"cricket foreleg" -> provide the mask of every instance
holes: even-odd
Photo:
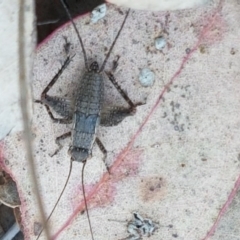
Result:
[[[44,98],[45,99],[47,93],[56,82],[66,68],[70,62],[71,60],[74,56],[71,57],[71,58],[68,56],[60,70],[58,72],[46,87],[43,91],[41,95],[41,98],[42,102]]]
[[[58,146],[58,148],[56,150],[51,156],[52,157],[58,153],[62,148],[63,147],[61,143],[59,142],[62,140],[66,138],[71,136],[71,132],[66,132],[68,133],[65,133],[62,135],[61,136],[57,137],[55,141]]]
[[[96,139],[95,140],[99,148],[102,152],[104,156],[103,159],[103,161],[109,174],[110,174],[109,168],[106,162],[107,155],[107,151],[100,139],[96,137]]]
[[[68,57],[59,71],[50,82],[44,90],[41,95],[41,100],[36,100],[35,102],[43,104],[45,106],[50,117],[54,122],[65,124],[71,123],[72,119],[73,107],[68,100],[55,97],[48,96],[47,93],[56,82],[63,71],[67,66],[72,58]],[[52,113],[50,107],[51,107],[59,114],[64,117],[66,117],[64,119],[60,118],[55,118]]]
[[[128,96],[122,89],[118,83],[117,82],[114,76],[111,72],[106,72],[105,70],[105,72],[109,79],[115,87],[120,94],[129,105],[130,107],[129,106],[129,111],[132,111],[133,113],[134,114],[136,110],[136,107],[140,105],[142,105],[145,103],[138,103],[134,104]]]

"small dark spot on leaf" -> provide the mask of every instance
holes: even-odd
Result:
[[[134,39],[132,39],[132,44],[138,44],[140,42]]]
[[[154,187],[152,185],[149,189],[150,191],[154,191]]]
[[[192,51],[191,50],[190,48],[186,48],[185,50],[186,54],[188,54]]]
[[[179,102],[178,104],[177,102],[175,105],[176,108],[179,108],[180,106]]]
[[[201,45],[199,48],[201,54],[202,52],[202,54],[206,53],[206,51],[205,47]]]
[[[234,48],[231,48],[231,52],[230,50],[231,55],[235,55],[236,52]]]

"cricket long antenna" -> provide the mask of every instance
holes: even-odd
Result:
[[[99,71],[100,72],[102,72],[104,69],[108,59],[117,40],[123,28],[125,23],[130,11],[130,9],[128,9],[127,13],[121,26],[111,46],[109,52],[108,50],[107,56],[106,56],[104,61]]]
[[[46,220],[45,225],[46,226],[48,222],[56,208],[62,196],[69,181],[71,175],[72,167],[72,160],[70,160],[70,166],[68,175],[64,186],[54,206],[50,214]],[[37,239],[35,240],[38,240],[41,235],[42,231],[43,233],[44,228],[42,228],[42,229],[38,235]]]
[[[82,188],[84,200],[86,211],[89,225],[91,234],[92,240],[94,240],[92,228],[89,214],[88,209],[86,197],[85,193],[84,180],[84,169],[86,164],[86,160],[83,164],[82,171]]]
[[[77,29],[76,24],[75,24],[71,15],[68,8],[66,2],[65,4],[65,0],[61,0],[61,2],[68,16],[68,17],[70,20],[76,32],[81,45],[82,50],[84,58],[85,66],[88,71],[89,67],[88,69],[87,59],[86,52],[84,47],[83,42],[81,38],[78,30]]]

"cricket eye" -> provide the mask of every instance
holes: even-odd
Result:
[[[91,63],[90,67],[90,71],[97,72],[99,70],[99,66],[97,62],[95,61]]]

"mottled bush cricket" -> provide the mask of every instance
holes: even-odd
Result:
[[[100,68],[96,61],[91,63],[90,68],[88,65],[88,61],[82,40],[75,24],[64,0],[60,0],[76,32],[82,49],[84,60],[86,70],[80,82],[76,98],[72,101],[71,101],[57,97],[49,96],[47,93],[56,82],[62,73],[68,65],[73,57],[68,57],[59,71],[50,82],[41,94],[41,100],[37,100],[36,102],[43,104],[46,108],[49,115],[53,122],[64,124],[72,124],[72,130],[56,138],[56,142],[59,147],[53,155],[57,154],[62,147],[59,141],[71,136],[71,144],[68,152],[71,158],[69,171],[67,179],[58,199],[47,220],[49,220],[59,202],[64,192],[70,177],[72,168],[72,161],[83,162],[82,171],[82,188],[86,211],[92,239],[94,239],[86,200],[84,184],[84,169],[88,158],[91,157],[93,145],[95,141],[104,155],[104,164],[107,155],[107,151],[101,141],[96,135],[96,131],[99,125],[106,126],[113,126],[118,124],[126,117],[135,114],[137,106],[142,104],[140,103],[134,104],[123,90],[121,89],[112,73],[104,71],[105,66],[115,44],[123,28],[130,11],[128,10],[120,28],[102,64]],[[128,108],[121,107],[107,108],[103,107],[104,85],[103,80],[105,74],[128,104]],[[52,109],[63,118],[55,118],[50,109]],[[43,230],[42,229],[37,238],[39,238]],[[116,62],[113,67],[116,68]],[[107,168],[107,169],[110,174],[108,167]]]

